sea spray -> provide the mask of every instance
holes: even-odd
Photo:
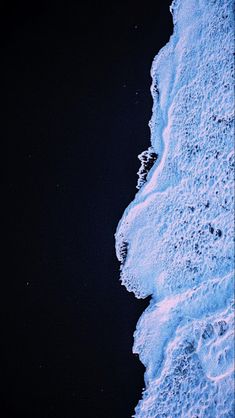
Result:
[[[177,417],[188,418],[204,417],[215,418],[234,417],[234,336],[233,332],[234,306],[234,220],[234,38],[234,2],[229,0],[174,0],[171,7],[174,24],[174,31],[169,42],[154,59],[151,72],[152,77],[153,113],[150,123],[151,137],[151,147],[140,156],[142,167],[139,171],[138,191],[134,200],[125,211],[116,231],[116,252],[121,264],[121,281],[138,299],[151,295],[151,302],[139,320],[135,331],[133,352],[137,353],[146,370],[143,396],[135,410],[135,418]],[[155,157],[148,165],[148,160],[151,155]]]

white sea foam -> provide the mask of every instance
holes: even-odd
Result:
[[[234,336],[233,332],[234,286],[233,276],[234,264],[234,103],[233,79],[234,75],[233,0],[174,0],[171,8],[174,24],[174,32],[169,42],[154,59],[151,72],[152,76],[153,114],[150,122],[151,136],[151,148],[140,156],[142,163],[138,185],[140,189],[120,220],[116,234],[116,252],[121,264],[121,282],[140,299],[151,294],[151,303],[139,320],[135,331],[133,352],[138,354],[146,369],[144,394],[135,410],[135,418],[175,417],[190,418],[202,417],[217,418],[234,417]],[[151,151],[156,157],[147,176],[142,174]]]

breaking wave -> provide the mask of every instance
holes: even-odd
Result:
[[[233,0],[174,0],[171,8],[174,24],[174,32],[169,42],[154,59],[151,72],[152,77],[153,113],[150,123],[151,137],[151,147],[139,156],[142,163],[139,173],[138,190],[134,200],[125,211],[116,231],[116,254],[121,263],[121,283],[138,298],[151,297],[150,305],[139,319],[134,336],[133,352],[138,354],[146,369],[143,396],[135,410],[135,418],[177,417],[188,418],[204,417],[219,418],[234,417],[234,345],[233,341],[234,283],[233,279],[234,261],[234,99],[234,38],[234,19]]]

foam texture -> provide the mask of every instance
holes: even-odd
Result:
[[[151,132],[151,147],[139,156],[142,164],[139,172],[138,191],[133,201],[125,211],[116,231],[116,254],[121,263],[121,283],[138,298],[152,297],[150,304],[138,321],[134,337],[133,352],[138,354],[145,367],[145,389],[133,416],[137,418],[164,417],[200,418],[204,417],[219,418],[234,417],[234,336],[233,332],[234,308],[234,97],[234,5],[232,0],[174,0],[171,9],[175,29],[169,42],[154,59],[151,71],[152,79],[153,113],[149,124]]]

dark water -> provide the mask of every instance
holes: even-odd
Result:
[[[39,4],[9,5],[2,10],[2,27],[4,38],[4,53],[5,84],[8,97],[8,151],[7,164],[8,216],[7,223],[9,250],[8,273],[5,279],[2,301],[4,332],[2,339],[3,383],[1,409],[4,416],[29,418],[130,417],[140,396],[143,385],[143,367],[131,351],[136,321],[149,301],[138,301],[119,284],[119,266],[114,253],[114,232],[123,211],[134,196],[139,164],[136,155],[149,146],[149,123],[152,102],[149,90],[151,81],[149,73],[152,59],[169,38],[172,29],[169,2],[165,1],[157,8],[154,2],[147,1],[139,7],[135,2],[95,5],[91,1],[80,5],[76,2]]]

